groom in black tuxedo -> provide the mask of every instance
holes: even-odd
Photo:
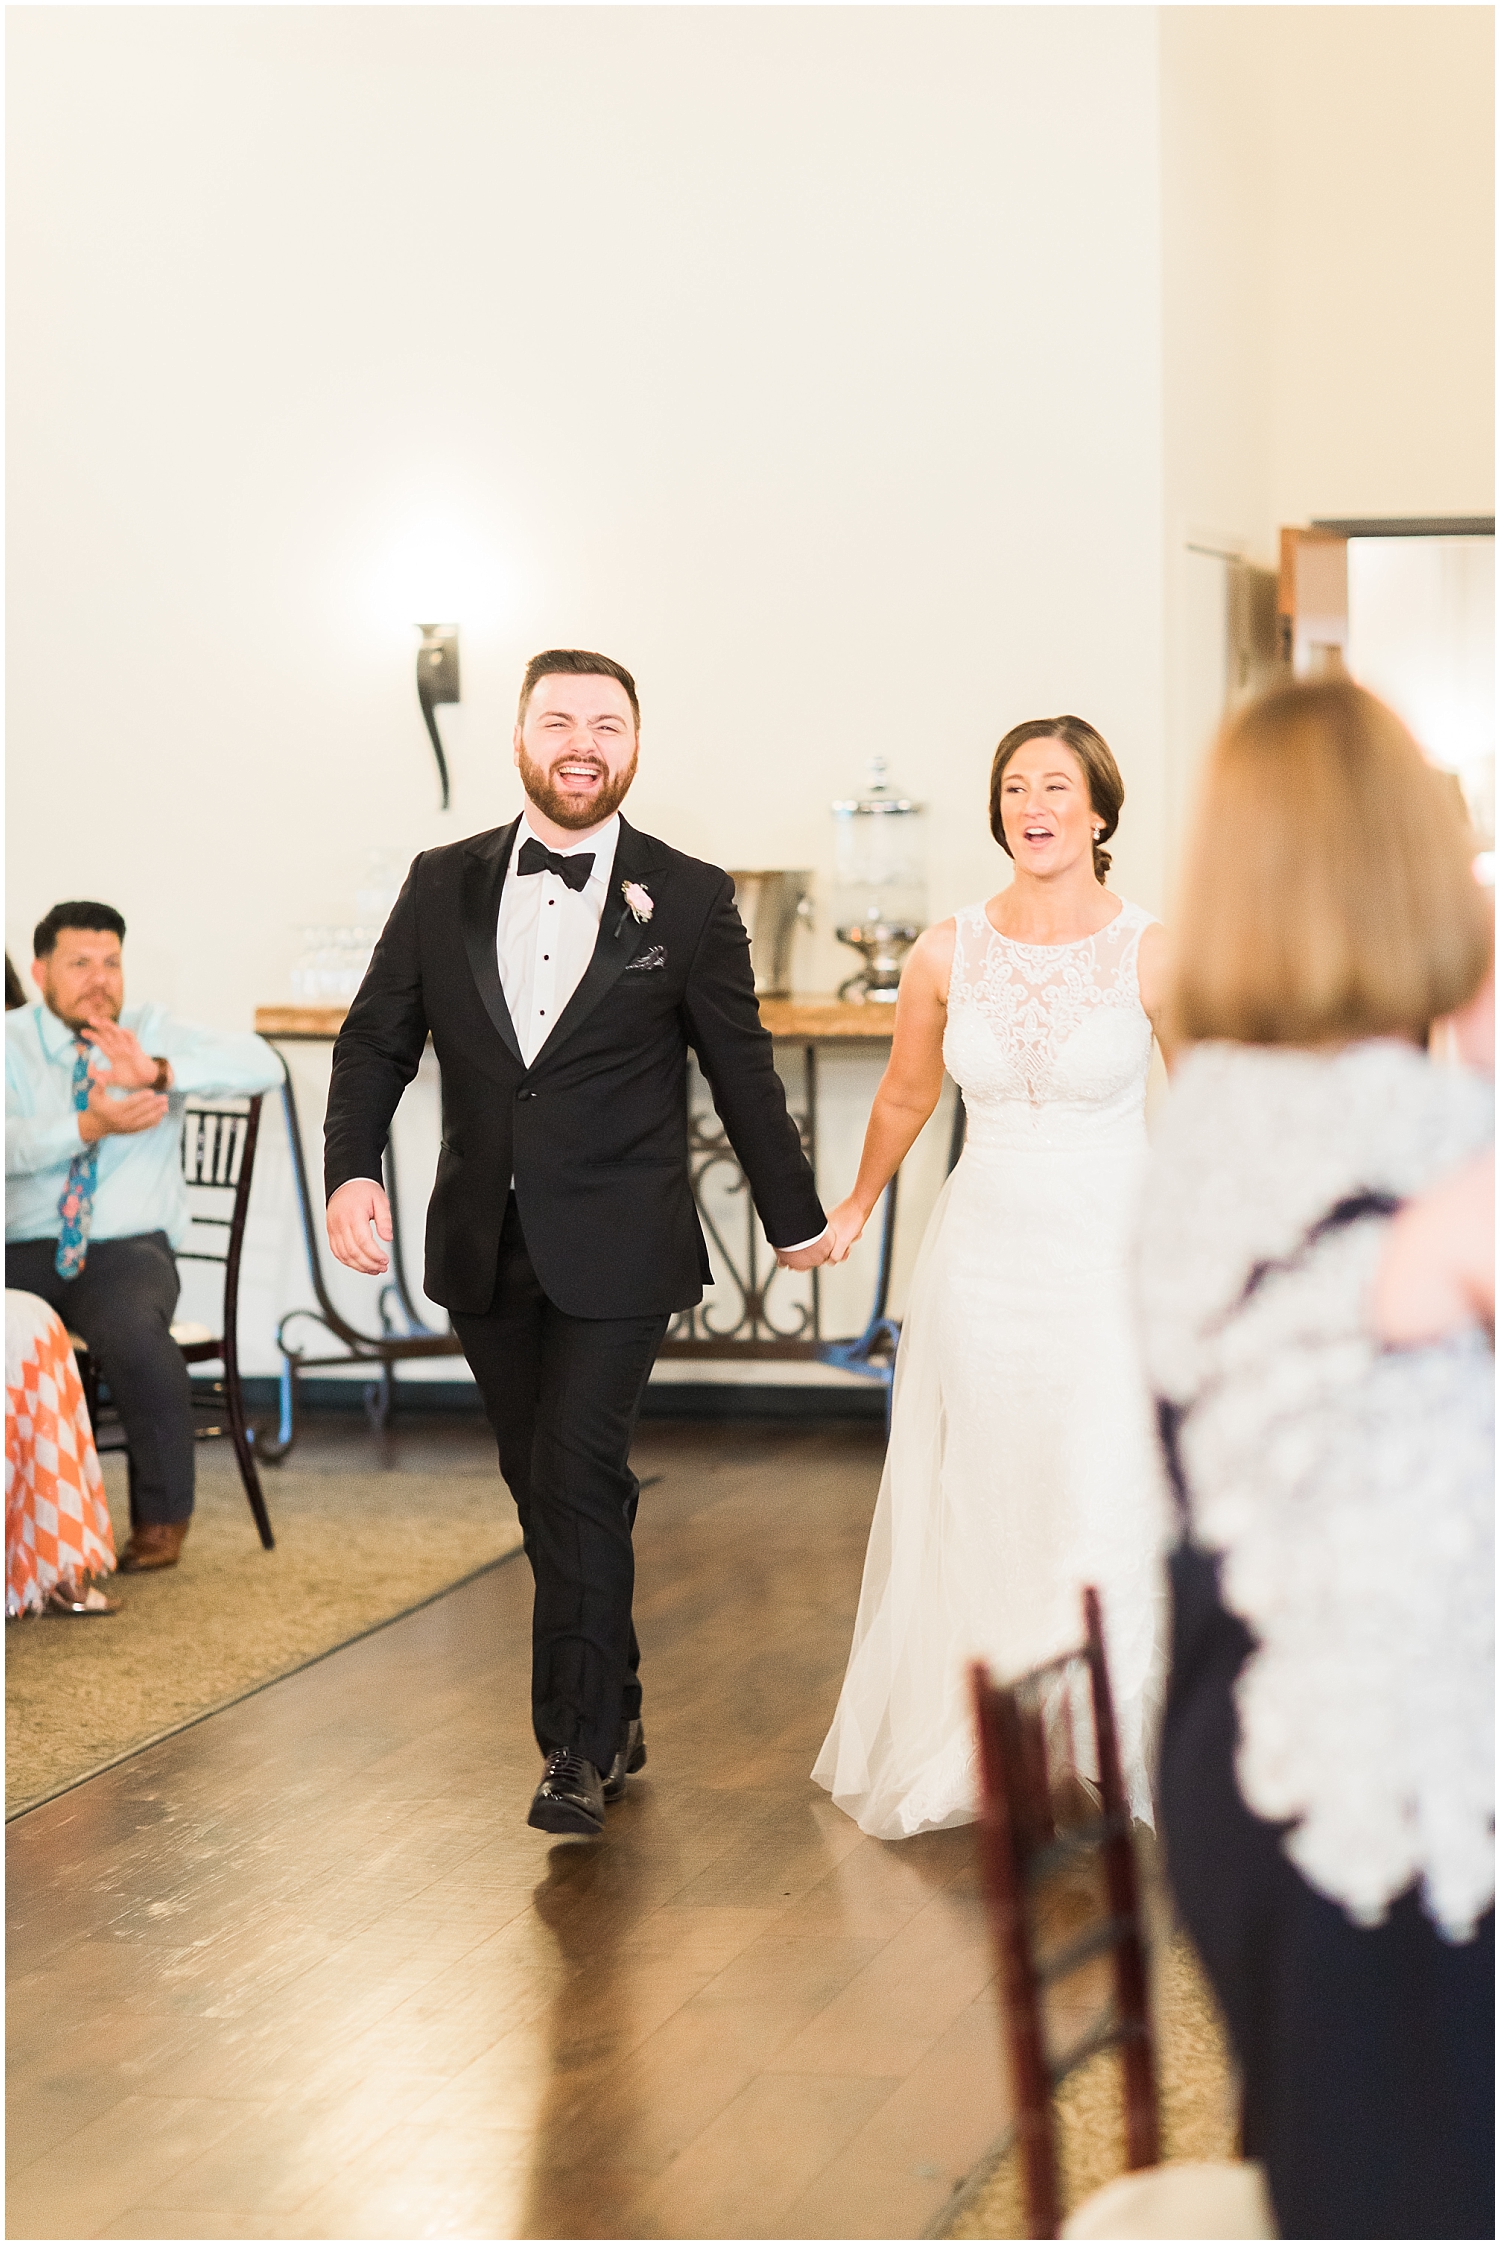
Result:
[[[641,1394],[672,1314],[697,1303],[712,1274],[689,1183],[686,1051],[694,1049],[771,1241],[785,1265],[805,1269],[825,1259],[824,1214],[759,1019],[747,940],[728,875],[630,827],[617,811],[637,768],[639,707],[632,675],[603,655],[559,649],[534,657],[525,674],[513,746],[528,805],[513,823],[416,858],[335,1045],[325,1138],[329,1244],[357,1271],[384,1271],[392,1219],[378,1180],[390,1121],[431,1034],[442,1074],[442,1145],[427,1224],[425,1292],[448,1309],[485,1403],[534,1574],[532,1721],[546,1763],[528,1821],[546,1831],[600,1833],[606,1805],[645,1762],[630,1539],[639,1494],[628,1456]]]

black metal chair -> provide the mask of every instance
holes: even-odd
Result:
[[[252,1432],[245,1413],[238,1353],[238,1292],[243,1241],[262,1106],[262,1094],[239,1101],[188,1100],[183,1115],[180,1145],[192,1219],[187,1245],[177,1251],[177,1260],[217,1264],[224,1269],[223,1305],[219,1332],[186,1320],[173,1321],[172,1332],[188,1365],[220,1362],[223,1374],[215,1380],[192,1382],[194,1412],[211,1412],[219,1422],[195,1427],[198,1440],[227,1436],[233,1444],[243,1486],[264,1549],[274,1549],[274,1537],[259,1480]],[[133,1474],[124,1432],[108,1398],[108,1384],[80,1336],[71,1334],[97,1449],[125,1452],[131,1480],[131,1518],[135,1516]]]

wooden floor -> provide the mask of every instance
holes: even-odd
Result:
[[[876,1428],[665,1425],[643,1430],[636,1469],[663,1477],[643,1495],[636,1545],[650,1766],[598,1843],[550,1841],[522,1821],[539,1765],[526,1720],[530,1575],[519,1559],[29,1814],[9,1828],[9,2237],[916,2237],[1005,2123],[992,1978],[967,1831],[890,1845],[867,1841],[807,1779],[842,1673],[881,1452]]]

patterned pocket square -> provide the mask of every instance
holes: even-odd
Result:
[[[654,943],[642,950],[624,969],[625,974],[640,973],[663,970],[667,962],[666,946]]]

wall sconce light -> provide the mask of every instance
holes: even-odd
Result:
[[[459,703],[460,697],[457,625],[425,624],[419,627],[422,636],[417,661],[417,689],[424,719],[431,741],[441,783],[442,797],[441,806],[445,811],[450,805],[450,786],[448,768],[434,713],[434,706],[441,703]]]

